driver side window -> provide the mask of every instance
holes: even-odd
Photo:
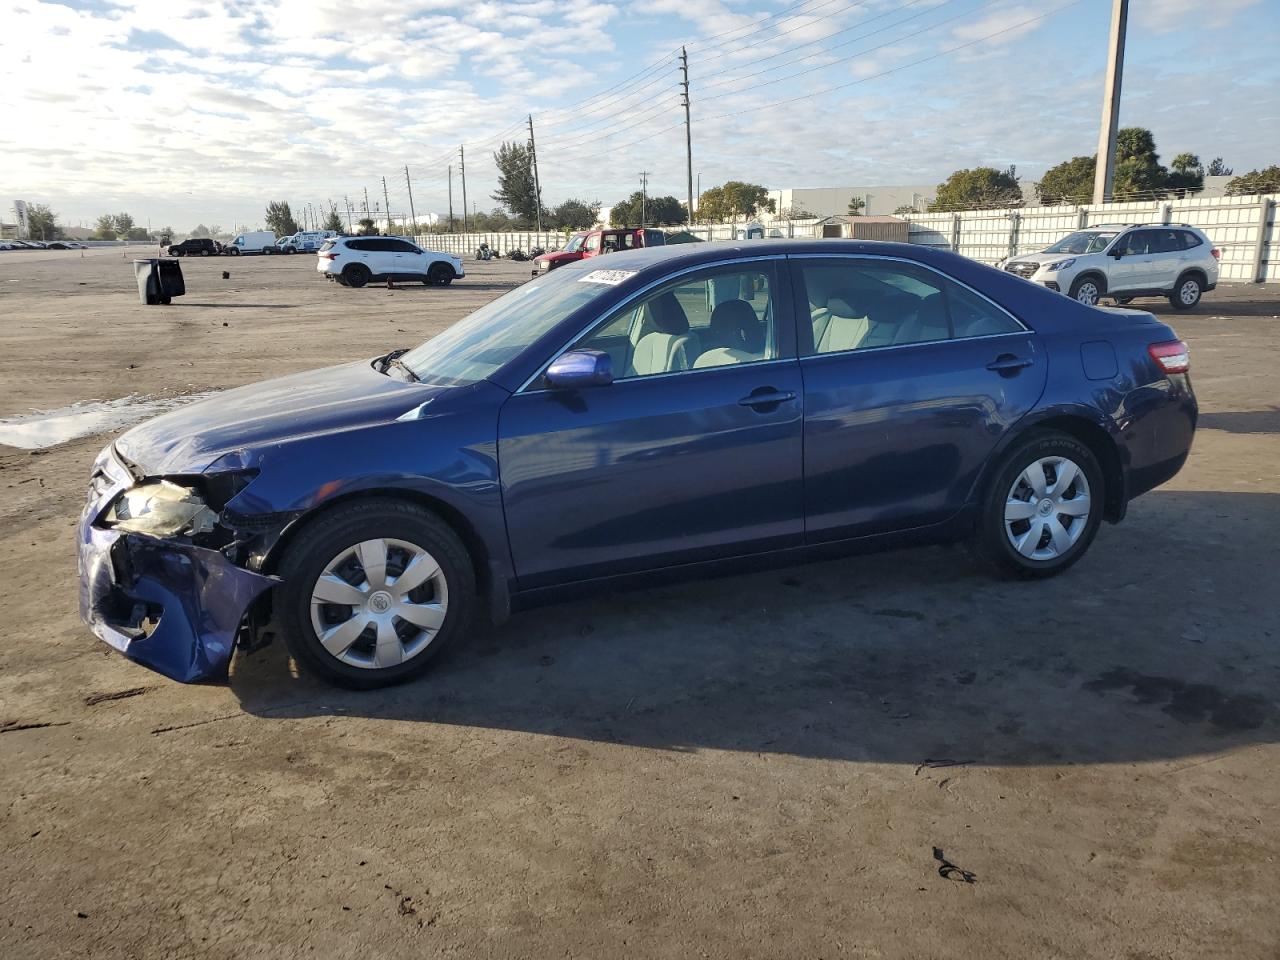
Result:
[[[774,286],[772,265],[714,270],[668,284],[623,307],[574,344],[573,348],[602,350],[611,356],[616,379],[623,380],[776,359],[776,326],[772,301]]]

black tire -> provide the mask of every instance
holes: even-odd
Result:
[[[357,263],[358,264],[351,264],[344,268],[342,272],[342,277],[347,286],[358,288],[367,284],[370,280],[372,276],[369,270],[365,265]]]
[[[207,249],[203,249],[199,252],[201,256],[209,256],[210,251]]]
[[[1170,305],[1177,310],[1190,310],[1198,304],[1203,294],[1203,282],[1197,275],[1184,275],[1178,279],[1177,283],[1168,297]]]
[[[1129,304],[1133,301],[1134,297],[1114,297],[1114,302],[1118,305],[1124,306]]]
[[[1055,431],[1034,432],[1013,446],[1001,460],[984,495],[973,541],[974,551],[1003,575],[1026,579],[1046,578],[1064,571],[1082,557],[1092,542],[1101,523],[1106,494],[1102,472],[1093,451],[1074,437]],[[1017,484],[1026,483],[1020,478],[1029,467],[1044,458],[1063,458],[1077,465],[1087,484],[1088,514],[1082,517],[1066,517],[1058,513],[1037,514],[1026,520],[1006,524],[1006,507]],[[1070,534],[1075,530],[1074,523],[1082,523],[1083,527],[1062,554],[1037,559],[1020,553],[1010,538],[1019,534],[1030,535],[1032,525],[1038,525],[1037,543],[1043,543],[1046,553],[1051,543],[1052,530],[1043,525],[1051,518]],[[1070,500],[1078,499],[1083,491],[1078,482],[1074,481],[1062,492],[1075,495]],[[1034,494],[1027,502],[1034,503]]]
[[[232,256],[238,256],[242,253],[238,247],[232,247],[228,253]]]
[[[1096,275],[1087,274],[1079,277],[1072,283],[1068,295],[1072,299],[1090,306],[1098,306],[1098,300],[1106,293],[1106,286],[1104,281]]]
[[[287,550],[278,569],[282,582],[277,595],[280,627],[290,651],[299,665],[331,683],[354,689],[372,689],[406,681],[424,673],[440,653],[468,632],[477,600],[475,573],[468,552],[456,533],[442,519],[420,506],[392,499],[377,499],[337,507],[302,530]],[[338,659],[322,646],[312,621],[311,598],[315,583],[333,559],[356,544],[378,537],[407,542],[427,551],[438,564],[447,584],[448,600],[443,623],[425,648],[397,666],[382,668],[353,666]]]
[[[455,277],[452,267],[445,263],[438,262],[430,265],[427,276],[427,282],[433,285],[447,286],[452,282]]]

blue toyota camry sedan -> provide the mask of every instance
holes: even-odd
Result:
[[[1058,574],[1085,554],[1102,521],[1119,522],[1131,500],[1175,475],[1188,455],[1197,418],[1186,345],[1149,313],[1095,309],[955,255],[912,245],[824,240],[702,244],[638,250],[569,265],[518,287],[417,348],[235,389],[152,420],[125,433],[97,458],[79,531],[81,615],[99,637],[141,663],[183,682],[225,678],[235,644],[253,644],[269,622],[301,665],[338,684],[372,688],[419,674],[480,615],[500,620],[514,610],[589,587],[653,577],[691,577],[748,563],[795,561],[898,544],[967,539],[991,568],[1019,578]]]

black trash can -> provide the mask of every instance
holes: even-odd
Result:
[[[185,284],[181,269],[181,265],[177,260],[155,259],[135,259],[134,262],[140,302],[149,305],[170,303],[173,297],[185,295]]]

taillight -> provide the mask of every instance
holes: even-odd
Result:
[[[332,260],[337,258],[338,254],[330,252],[322,252],[318,254],[320,258]]]
[[[1187,345],[1179,340],[1152,344],[1148,347],[1148,351],[1151,356],[1159,365],[1165,373],[1171,374],[1188,372],[1189,366],[1189,351]]]
[[[1211,248],[1211,254],[1215,260],[1220,260],[1221,256],[1221,251],[1218,247]]]

